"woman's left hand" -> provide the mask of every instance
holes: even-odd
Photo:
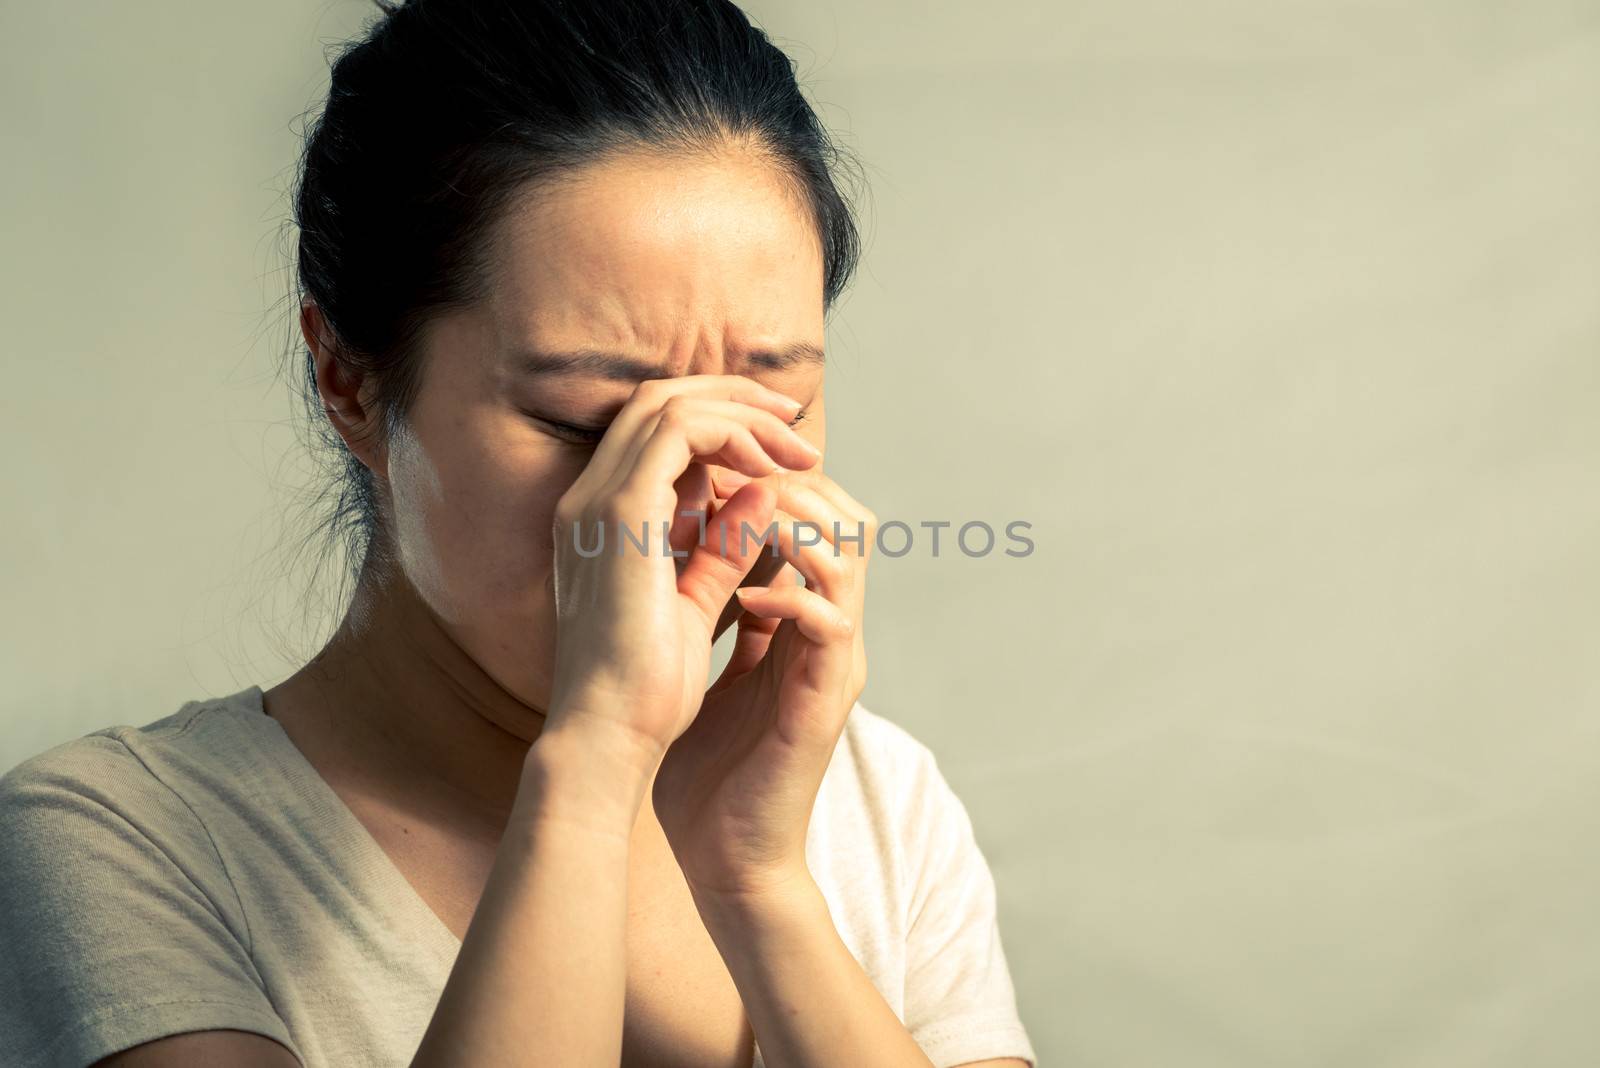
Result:
[[[733,654],[688,728],[665,752],[652,787],[653,808],[688,883],[696,897],[749,900],[810,877],[805,856],[806,835],[816,795],[850,711],[867,679],[862,624],[867,562],[878,531],[876,517],[818,469],[763,478],[776,492],[777,548],[786,562],[771,586],[740,588],[742,608]],[[754,551],[769,554],[770,542]]]

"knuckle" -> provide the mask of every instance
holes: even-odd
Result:
[[[658,406],[666,401],[668,394],[669,380],[663,379],[647,379],[640,382],[634,390],[633,396],[641,403],[653,406]]]
[[[582,502],[570,492],[558,499],[553,512],[552,518],[553,526],[559,531],[568,528],[575,521],[581,520],[584,510]]]
[[[661,407],[656,423],[656,428],[679,433],[683,432],[692,422],[692,409],[682,401],[682,397],[672,397]]]
[[[593,518],[612,526],[629,522],[632,518],[640,513],[640,509],[625,485],[616,492],[595,504],[592,509],[594,514]]]
[[[833,551],[824,553],[819,568],[830,585],[835,585],[847,590],[853,588],[855,569],[851,561],[838,551],[837,546],[832,546]]]
[[[746,428],[734,435],[732,440],[736,440],[758,457],[766,458],[766,452],[759,440],[750,429]]]

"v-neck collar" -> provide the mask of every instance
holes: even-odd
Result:
[[[296,795],[313,811],[317,824],[325,829],[333,840],[329,849],[348,861],[342,867],[352,880],[366,877],[375,881],[379,897],[413,918],[414,929],[447,961],[452,962],[461,949],[461,942],[420,895],[373,836],[294,743],[278,720],[266,715],[263,691],[259,685],[251,685],[226,700],[238,709],[279,757],[278,765],[288,777]]]
[[[281,723],[266,714],[263,690],[254,684],[221,700],[241,715],[277,759],[277,764],[290,781],[296,796],[302,799],[316,824],[328,830],[330,850],[349,860],[343,867],[351,880],[370,878],[376,882],[376,894],[413,918],[414,928],[440,958],[447,976],[462,946],[461,940],[449,929],[395,865],[393,860],[289,737]],[[764,1068],[764,1061],[757,1046],[750,1062],[751,1068]]]

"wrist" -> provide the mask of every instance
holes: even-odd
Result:
[[[630,837],[659,758],[640,737],[599,722],[557,721],[552,717],[535,740],[526,756],[513,817],[537,823],[561,823],[626,838]]]
[[[809,926],[819,920],[832,922],[826,902],[808,867],[802,865],[744,883],[736,888],[709,888],[689,883],[691,896],[708,929],[740,932],[746,934],[792,929]]]

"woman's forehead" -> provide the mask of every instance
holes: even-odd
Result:
[[[503,313],[526,322],[529,342],[555,347],[593,343],[662,345],[687,329],[709,329],[720,321],[740,333],[802,341],[819,332],[822,315],[822,255],[815,228],[785,183],[765,161],[735,156],[688,160],[630,157],[593,166],[531,194],[509,217],[497,246],[495,300]]]

